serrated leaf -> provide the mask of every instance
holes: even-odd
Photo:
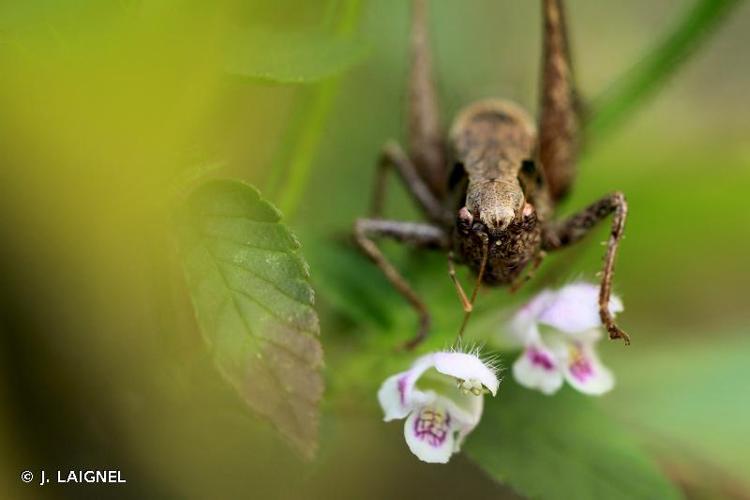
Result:
[[[681,498],[680,493],[660,472],[656,466],[621,426],[601,412],[589,398],[566,388],[555,396],[549,397],[520,387],[511,380],[505,379],[497,398],[486,398],[486,408],[480,425],[470,437],[465,446],[465,453],[496,480],[509,485],[525,496],[532,498],[585,500],[590,499],[664,499]]]
[[[316,449],[320,399],[323,391],[322,362],[318,317],[313,307],[314,299],[306,264],[298,252],[299,242],[280,221],[280,213],[259,195],[256,189],[240,182],[227,180],[214,180],[201,185],[188,198],[180,217],[180,229],[184,266],[198,322],[220,371],[255,412],[272,421],[282,435],[307,457],[312,457]]]
[[[282,32],[261,27],[253,27],[237,33],[231,39],[225,69],[230,74],[281,83],[312,83],[343,72],[359,61],[366,55],[367,49],[363,43],[348,39],[338,38],[318,32]]]

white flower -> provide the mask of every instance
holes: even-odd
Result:
[[[483,409],[483,393],[488,391],[495,396],[499,383],[494,367],[486,365],[475,353],[453,352],[436,352],[418,358],[408,370],[394,375],[385,380],[378,392],[378,399],[383,410],[385,421],[406,418],[404,429],[405,440],[411,451],[422,461],[433,463],[447,463],[453,453],[459,451],[463,439],[478,425]]]
[[[567,285],[557,291],[546,290],[537,295],[518,312],[511,321],[511,332],[525,350],[512,367],[514,377],[518,383],[528,388],[537,389],[546,394],[554,394],[565,381],[580,392],[591,395],[601,395],[614,387],[614,376],[600,361],[593,346],[601,336],[601,322],[598,309],[599,286],[587,283],[579,282]],[[623,310],[623,304],[618,297],[612,296],[608,307],[613,315]]]

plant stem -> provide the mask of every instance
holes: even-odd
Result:
[[[640,61],[624,74],[607,90],[593,101],[591,115],[586,124],[587,139],[592,143],[600,141],[613,131],[667,80],[708,37],[711,32],[720,25],[732,8],[740,4],[742,0],[698,0],[677,25]]]
[[[304,111],[303,123],[286,176],[286,182],[279,196],[279,207],[287,219],[291,218],[296,210],[310,175],[311,166],[321,138],[324,125],[332,107],[333,101],[340,87],[341,77],[336,76],[317,84]],[[349,36],[353,32],[359,18],[361,0],[349,0],[344,3],[343,13],[335,29],[336,34],[340,36]]]

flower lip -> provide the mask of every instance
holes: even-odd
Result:
[[[494,397],[499,386],[499,381],[494,370],[481,361],[476,355],[460,352],[438,352],[433,355],[434,366],[437,371],[443,374],[448,375],[462,381],[468,382],[468,385],[477,385],[472,382],[477,381],[487,388]]]
[[[428,463],[447,463],[456,451],[456,430],[450,414],[446,409],[436,404],[436,406],[416,409],[408,416],[404,426],[404,435],[408,448],[421,460]]]
[[[615,379],[611,371],[603,365],[594,351],[591,345],[579,344],[574,344],[570,346],[564,375],[569,384],[581,392],[585,394],[598,396],[610,391],[614,387]]]
[[[558,391],[562,386],[564,379],[563,372],[560,365],[560,361],[555,358],[553,352],[549,350],[543,345],[535,345],[531,344],[522,354],[513,365],[512,370],[514,377],[519,384],[525,387],[538,390],[545,394],[549,395]]]
[[[551,355],[541,349],[531,346],[527,351],[530,361],[533,365],[541,367],[544,371],[551,371],[556,369],[556,365]]]

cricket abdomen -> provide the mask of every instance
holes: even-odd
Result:
[[[531,117],[520,107],[508,101],[500,100],[484,100],[469,105],[458,114],[451,129],[450,140],[455,161],[462,165],[468,179],[465,205],[474,217],[484,223],[490,231],[507,228],[522,208],[525,200],[518,176],[523,161],[532,157],[536,139],[536,132]]]

